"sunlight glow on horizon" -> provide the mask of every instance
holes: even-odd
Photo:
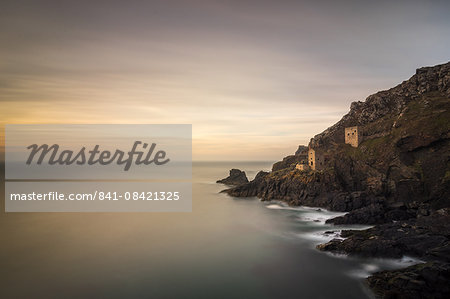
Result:
[[[445,12],[448,4],[414,1],[402,3],[380,2],[364,5],[349,0],[339,4],[329,0],[323,3],[303,1],[276,4],[270,1],[194,1],[176,6],[160,1],[130,4],[111,0],[106,8],[100,3],[63,5],[56,1],[38,1],[25,4],[14,2],[6,4],[0,18],[0,125],[16,123],[153,124],[184,123],[193,124],[193,160],[265,160],[274,161],[294,152],[300,144],[307,145],[311,138],[335,123],[347,112],[352,101],[363,100],[372,93],[395,86],[414,74],[415,68],[447,62],[450,43],[450,25]]]

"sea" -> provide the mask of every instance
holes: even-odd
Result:
[[[214,182],[227,176],[230,168],[243,169],[251,180],[259,170],[270,170],[273,161],[263,162],[193,162],[193,197],[192,212],[150,213],[4,213],[4,172],[1,185],[0,240],[0,298],[259,298],[373,298],[365,283],[365,278],[373,272],[404,267],[421,261],[408,257],[396,260],[384,259],[365,259],[331,254],[318,251],[316,245],[338,237],[341,229],[364,229],[368,226],[334,226],[325,224],[326,219],[344,214],[315,207],[290,207],[281,202],[264,202],[257,198],[234,198],[219,192],[227,187]]]

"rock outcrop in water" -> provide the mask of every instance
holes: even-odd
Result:
[[[327,244],[320,245],[319,249],[350,254],[385,257],[399,257],[404,254],[416,256],[430,262],[437,261],[443,264],[449,262],[450,234],[448,210],[450,206],[450,62],[442,65],[418,69],[413,77],[395,87],[369,96],[365,102],[355,102],[351,104],[350,112],[334,125],[311,139],[309,147],[319,150],[329,157],[324,171],[297,171],[294,165],[303,159],[298,155],[289,156],[273,165],[272,172],[257,177],[251,182],[226,190],[229,195],[240,197],[258,196],[263,200],[282,200],[292,205],[316,206],[350,213],[328,221],[337,224],[376,224],[369,230],[343,232],[347,240],[333,240]],[[409,284],[392,284],[390,274],[375,274],[376,282],[369,277],[369,284],[382,297],[392,293],[393,289],[400,294]],[[358,125],[363,140],[357,148],[344,144],[344,128]],[[428,280],[420,275],[424,268],[412,267],[405,271],[417,281],[415,285],[426,284]],[[424,286],[422,294],[419,287],[415,292],[417,298],[431,294]],[[439,288],[437,297],[446,294],[446,288]],[[440,268],[432,267],[438,273]]]
[[[249,182],[245,172],[238,169],[231,169],[228,177],[217,181],[217,183],[220,183],[232,186],[234,185],[236,186],[244,184]]]

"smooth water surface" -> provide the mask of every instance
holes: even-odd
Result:
[[[335,228],[324,225],[324,220],[338,214],[310,208],[291,208],[275,202],[261,202],[257,199],[234,199],[218,192],[226,186],[215,184],[216,180],[227,176],[230,168],[237,167],[246,171],[250,179],[261,169],[269,170],[271,163],[225,163],[197,162],[193,168],[193,213],[0,213],[0,257],[1,293],[7,298],[23,297],[62,298],[262,298],[367,298],[370,293],[365,289],[362,278],[367,271],[379,269],[379,265],[360,260],[334,257],[315,250],[315,245],[334,236],[325,236],[322,232]],[[4,194],[2,183],[2,199]]]

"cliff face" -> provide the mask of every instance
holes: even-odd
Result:
[[[394,271],[377,272],[366,280],[379,298],[449,298],[450,292],[448,285],[450,262],[450,62],[446,64],[418,69],[413,77],[395,87],[369,96],[366,101],[352,103],[350,111],[339,122],[311,139],[309,146],[324,153],[329,159],[323,171],[302,171],[295,169],[295,164],[304,158],[297,155],[289,156],[276,163],[270,173],[261,173],[251,182],[224,191],[233,196],[257,196],[264,200],[283,200],[292,205],[303,205],[328,208],[339,211],[350,211],[346,215],[328,220],[331,224],[377,224],[371,229],[360,231],[344,231],[340,234],[346,240],[336,239],[317,247],[321,250],[356,255],[398,258],[406,254],[422,258],[426,263]],[[344,129],[352,126],[358,126],[363,139],[357,148],[344,143]]]
[[[320,206],[341,211],[350,211],[362,208],[374,211],[386,210],[392,219],[408,217],[417,213],[428,214],[433,210],[450,206],[450,63],[418,69],[415,75],[394,88],[371,95],[363,102],[352,103],[350,112],[334,125],[311,139],[310,146],[319,149],[329,156],[326,169],[319,172],[301,172],[295,169],[295,165],[300,159],[296,156],[289,156],[275,164],[270,174],[246,184],[226,191],[232,196],[257,196],[265,200],[277,199],[286,201],[294,205],[307,205]],[[359,125],[363,140],[357,149],[344,143],[344,127]],[[364,217],[358,217],[354,213],[339,221],[362,222]],[[368,217],[365,222],[379,223],[388,219]]]
[[[344,138],[343,131],[345,127],[356,126],[363,126],[379,120],[388,116],[399,116],[411,101],[418,100],[425,95],[432,93],[436,93],[447,99],[450,97],[450,62],[432,67],[425,67],[416,70],[416,74],[406,81],[393,88],[370,95],[364,102],[358,101],[351,104],[350,111],[337,123],[318,135],[311,139],[310,146],[315,147],[327,146],[331,143],[344,143]],[[370,136],[383,133],[381,129],[380,132],[374,131],[367,131],[363,133]]]

